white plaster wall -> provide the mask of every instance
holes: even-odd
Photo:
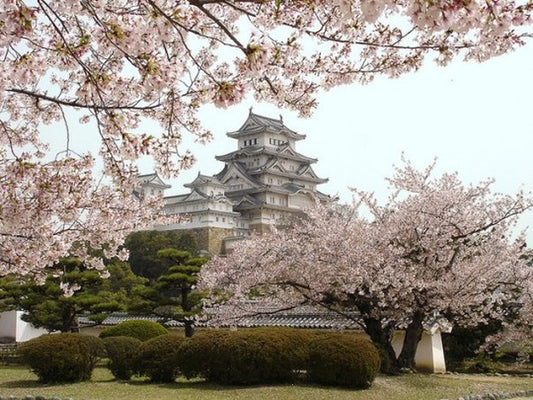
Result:
[[[220,195],[223,194],[223,188],[217,185],[209,184],[205,184],[200,187],[200,188],[204,193],[210,196]]]
[[[297,194],[293,196],[289,196],[288,201],[288,206],[291,208],[304,209],[312,206],[314,204],[313,203],[309,196],[302,194]]]
[[[7,337],[12,339],[17,342],[23,342],[29,340],[47,333],[46,329],[37,328],[21,319],[23,312],[19,311],[8,311],[0,314],[0,337]]]
[[[191,215],[189,221],[165,225],[159,225],[154,228],[157,230],[186,230],[198,228],[212,227],[228,229],[232,229],[236,227],[235,213],[226,213],[222,212],[218,213],[216,211],[211,213]]]
[[[40,328],[36,328],[31,324],[21,320],[22,312],[17,310],[17,329],[16,342],[24,342],[47,333],[47,330]]]
[[[421,339],[418,345],[415,355],[415,367],[417,370],[434,373],[445,373],[446,371],[445,361],[440,330],[432,335],[428,332],[424,331]],[[393,338],[392,345],[396,354],[399,355],[402,348],[405,335],[405,331],[396,331]]]
[[[16,334],[17,322],[17,318],[16,311],[8,311],[0,313],[0,337],[11,338],[9,339],[15,340]]]

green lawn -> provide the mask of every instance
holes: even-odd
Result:
[[[20,397],[27,395],[65,398],[97,400],[144,399],[171,400],[182,399],[276,399],[341,400],[345,399],[356,400],[407,400],[456,399],[467,394],[482,394],[492,392],[515,392],[519,390],[533,389],[533,378],[483,376],[479,375],[427,375],[379,376],[370,389],[360,391],[305,385],[287,385],[244,387],[226,387],[199,382],[180,382],[173,384],[151,384],[139,379],[127,383],[114,381],[108,371],[102,367],[96,369],[90,382],[58,385],[45,385],[38,383],[35,376],[24,367],[0,366],[0,396],[6,398],[11,395]]]

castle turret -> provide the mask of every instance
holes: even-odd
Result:
[[[212,254],[226,250],[233,240],[249,235],[251,231],[266,232],[273,224],[285,224],[292,216],[301,214],[305,208],[311,207],[316,199],[325,200],[329,197],[318,191],[316,186],[328,181],[317,176],[311,167],[318,160],[302,155],[296,151],[296,143],[307,137],[286,127],[282,118],[275,119],[255,114],[250,110],[248,117],[242,126],[236,131],[227,133],[228,138],[237,139],[237,150],[215,158],[225,164],[220,172],[213,176],[199,174],[194,181],[184,186],[190,189],[190,193],[165,197],[165,213],[184,215],[188,217],[187,223],[169,225],[158,229],[171,229],[190,230],[199,238],[200,246]]]
[[[230,132],[226,135],[238,141],[236,151],[215,158],[225,163],[225,168],[214,177],[226,186],[225,195],[234,202],[234,210],[241,213],[241,218],[246,219],[250,228],[263,232],[269,225],[283,223],[284,220],[308,207],[312,206],[315,196],[322,200],[328,197],[316,190],[317,185],[328,181],[317,176],[311,166],[318,160],[305,156],[296,151],[296,142],[306,137],[286,127],[282,118],[274,119],[258,115],[250,111],[247,119],[238,131]]]

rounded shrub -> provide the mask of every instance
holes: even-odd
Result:
[[[270,340],[275,341],[276,343],[284,353],[284,359],[279,361],[284,363],[293,370],[291,374],[297,373],[306,369],[309,355],[309,344],[316,335],[317,334],[307,329],[301,329],[281,327],[266,327],[264,328],[255,328],[249,331],[261,335],[265,336]]]
[[[375,345],[379,355],[380,359],[380,372],[384,374],[391,375],[395,375],[399,374],[399,369],[395,367],[394,363],[391,357],[387,351],[381,346]]]
[[[157,382],[164,383],[173,382],[178,375],[179,371],[180,346],[185,339],[182,337],[169,334],[155,337],[143,343],[139,346],[136,358],[136,371],[141,375],[149,377],[152,382]]]
[[[78,334],[68,333],[44,335],[21,344],[18,349],[24,363],[30,366],[31,370],[38,376],[39,380],[45,383],[54,382],[77,382],[90,379],[94,365],[91,355],[91,350],[89,342],[85,337]]]
[[[210,330],[206,331],[197,332],[193,337],[187,338],[183,341],[179,350],[180,354],[179,367],[181,373],[188,379],[199,377],[209,379],[212,365],[217,361],[215,352],[218,346],[225,341],[225,337],[231,333],[226,330]],[[212,368],[216,369],[216,365]]]
[[[105,349],[103,341],[99,337],[87,335],[80,335],[80,338],[88,345],[89,349],[89,354],[91,365],[92,370],[96,365],[105,355]]]
[[[103,338],[103,343],[105,347],[106,355],[108,359],[108,368],[116,379],[125,380],[129,380],[135,371],[136,359],[135,359],[138,349],[142,342],[138,339],[132,337],[120,336]]]
[[[143,341],[151,339],[158,336],[168,334],[168,329],[156,322],[145,320],[128,320],[130,321],[125,321],[117,325],[106,329],[99,334],[100,338],[104,338],[118,336],[124,336],[133,337]]]
[[[244,385],[293,381],[297,376],[300,370],[304,367],[307,356],[307,335],[301,331],[278,328],[262,328],[258,329],[241,330],[233,332],[220,330],[202,332],[185,341],[180,350],[180,368],[183,374],[188,378],[199,376],[203,377],[210,381],[222,384]]]
[[[380,360],[378,352],[374,345],[365,339],[348,334],[325,334],[315,337],[311,342],[309,348],[308,378],[313,382],[321,384],[357,388],[366,388],[370,386],[380,369]]]

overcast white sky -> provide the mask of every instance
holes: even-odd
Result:
[[[283,114],[285,125],[308,137],[298,144],[297,150],[305,155],[318,158],[313,170],[321,177],[329,178],[329,183],[319,186],[322,192],[339,195],[343,202],[351,201],[350,186],[374,192],[383,200],[388,194],[388,188],[384,178],[392,174],[392,164],[399,164],[402,151],[419,167],[423,168],[437,156],[437,171],[457,172],[465,183],[476,183],[489,177],[496,178],[494,190],[512,194],[522,188],[529,192],[533,191],[533,169],[530,161],[533,147],[533,48],[531,44],[513,53],[482,63],[457,61],[447,67],[437,67],[428,60],[422,70],[393,80],[381,78],[366,86],[356,85],[337,88],[321,95],[318,108],[309,119],[298,118],[297,114],[278,109],[272,105],[255,103],[251,100],[225,110],[207,107],[201,113],[204,121],[214,133],[214,141],[206,146],[192,146],[198,160],[195,167],[172,182],[171,194],[187,192],[181,185],[192,181],[199,171],[204,174],[213,174],[222,170],[223,164],[213,158],[236,149],[236,141],[227,137],[226,132],[238,129],[245,120],[251,105],[255,113],[273,117]],[[521,227],[533,226],[533,213],[531,212],[522,220]],[[533,244],[533,232],[529,232],[529,245]],[[141,166],[142,172],[149,172],[147,166]]]
[[[237,130],[246,119],[250,107],[259,114],[276,118],[282,113],[286,126],[308,137],[296,144],[299,153],[319,159],[313,168],[319,177],[329,178],[329,182],[318,187],[322,192],[340,197],[343,202],[351,202],[350,186],[372,192],[384,201],[389,193],[385,178],[393,173],[393,164],[400,164],[402,152],[421,169],[438,157],[437,172],[457,172],[464,183],[475,183],[490,177],[495,178],[494,190],[514,195],[520,188],[533,193],[533,167],[531,162],[533,147],[533,42],[515,52],[482,63],[457,61],[446,67],[438,67],[428,59],[420,71],[396,79],[380,78],[366,86],[356,85],[340,87],[320,95],[318,107],[309,119],[299,118],[296,113],[279,109],[269,104],[257,104],[251,98],[236,106],[224,110],[209,106],[201,110],[201,118],[214,135],[214,140],[206,146],[186,142],[198,159],[197,165],[169,183],[173,186],[166,194],[184,193],[188,191],[183,185],[192,181],[199,172],[209,175],[219,172],[224,166],[214,157],[236,150],[236,141],[227,137],[225,132]],[[87,125],[78,128],[75,146],[77,150],[97,152],[94,128]],[[522,218],[521,229],[528,227],[528,244],[533,248],[533,210]],[[64,143],[60,143],[52,126],[42,133],[51,136],[50,140],[63,149]],[[140,163],[141,173],[152,172],[151,163]]]

